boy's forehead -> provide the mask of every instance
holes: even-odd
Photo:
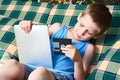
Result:
[[[99,33],[100,32],[100,28],[92,19],[90,15],[85,15],[81,17],[80,18],[78,21],[79,22],[86,27],[92,32]]]

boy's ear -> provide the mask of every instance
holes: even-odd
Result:
[[[103,36],[103,34],[100,34],[95,36],[92,38],[97,39]]]

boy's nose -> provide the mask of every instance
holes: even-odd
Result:
[[[82,29],[82,31],[81,29],[79,34],[83,36],[85,35],[86,31],[86,29]]]

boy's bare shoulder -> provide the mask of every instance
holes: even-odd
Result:
[[[51,25],[50,24],[49,31],[51,34],[52,34],[59,30],[62,26],[62,24],[60,23],[55,23]]]
[[[59,28],[63,25],[60,23],[55,23],[50,26],[52,27],[55,28],[53,27]]]
[[[90,43],[89,45],[88,43],[88,45],[85,52],[86,54],[84,55],[88,55],[93,56],[95,53],[95,46],[94,45]]]
[[[93,52],[95,51],[95,46],[93,44],[89,43],[87,47],[87,50]]]

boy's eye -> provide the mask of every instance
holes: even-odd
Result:
[[[89,35],[94,35],[92,33],[88,32]]]

